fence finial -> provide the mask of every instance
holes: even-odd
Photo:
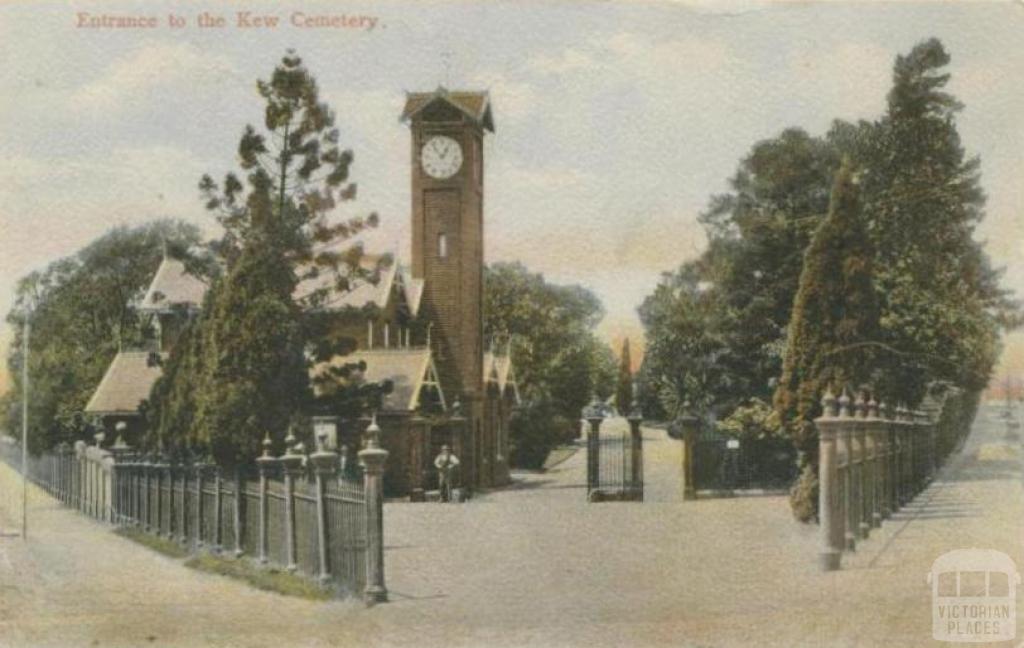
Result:
[[[844,385],[842,393],[838,400],[839,406],[839,417],[851,417],[851,398],[849,394],[848,388]]]
[[[836,415],[837,399],[831,388],[830,384],[826,389],[826,390],[821,402],[824,416],[831,417]]]
[[[270,453],[272,442],[268,431],[266,431],[264,438],[262,442],[263,451],[261,456],[265,458],[269,458],[271,456]]]
[[[864,391],[859,391],[854,405],[857,418],[866,418],[868,414],[868,403],[865,397]]]
[[[876,401],[874,394],[872,394],[867,404],[868,410],[868,416],[872,418],[879,418],[880,405],[878,401]]]
[[[380,448],[380,434],[381,430],[377,422],[376,410],[374,411],[369,425],[366,430],[366,448]]]

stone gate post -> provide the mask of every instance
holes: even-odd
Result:
[[[587,487],[588,495],[598,488],[600,464],[600,426],[604,418],[600,410],[600,404],[595,396],[592,402],[583,411],[583,417],[589,425],[587,432]]]
[[[383,477],[385,465],[389,453],[380,446],[380,432],[375,415],[366,431],[366,447],[359,452],[360,465],[364,468],[364,494],[366,505],[367,534],[366,577],[367,583],[364,598],[368,605],[388,601],[388,596],[384,576],[383,511]]]
[[[643,456],[643,441],[641,427],[643,417],[638,405],[635,402],[628,418],[631,437],[631,451],[630,462],[632,482],[631,486],[632,496],[639,501],[644,501]]]
[[[697,499],[695,473],[695,448],[698,436],[700,419],[692,413],[688,400],[684,405],[682,413],[678,415],[674,424],[675,430],[671,431],[673,436],[677,436],[681,443],[682,499],[685,501]]]
[[[295,481],[301,474],[302,455],[299,454],[296,448],[296,439],[290,429],[285,441],[287,446],[285,454],[279,460],[283,466],[285,491],[285,525],[286,567],[288,571],[293,572],[297,569],[297,562],[295,518],[295,500],[294,495]]]
[[[857,422],[853,415],[851,398],[845,388],[838,400],[838,406],[836,426],[842,477],[841,491],[843,495],[840,505],[840,511],[843,517],[843,545],[846,551],[855,551],[859,525],[857,501],[858,496],[858,454],[856,446],[855,429]]]
[[[855,405],[855,415],[857,420],[854,430],[858,452],[857,493],[857,534],[859,539],[868,539],[870,532],[872,489],[871,473],[872,469],[872,451],[869,438],[867,420],[868,404],[862,391],[858,396]]]
[[[843,516],[838,490],[837,455],[837,439],[840,421],[837,416],[837,400],[829,390],[822,400],[823,414],[814,421],[819,437],[819,501],[820,541],[819,558],[822,571],[832,571],[840,568],[841,554],[844,547]]]
[[[874,528],[880,528],[883,517],[883,505],[884,451],[881,425],[884,424],[879,417],[879,405],[873,394],[867,404],[867,417],[864,423],[867,427],[867,436],[869,448],[871,472],[869,477],[871,494],[869,510],[870,514],[869,524]]]
[[[332,475],[336,475],[338,470],[338,455],[334,452],[327,449],[327,432],[321,432],[317,439],[317,451],[310,456],[316,475],[316,495],[317,517],[318,543],[319,579],[322,584],[326,583],[330,578],[330,566],[328,560],[328,550],[329,542],[326,506],[326,482]],[[340,538],[335,540],[340,542]]]
[[[277,461],[270,453],[272,442],[267,431],[262,443],[263,449],[262,455],[257,460],[260,481],[259,490],[259,562],[265,564],[268,558],[268,486],[270,473]]]

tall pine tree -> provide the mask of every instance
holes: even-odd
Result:
[[[225,230],[216,247],[225,270],[212,286],[204,310],[170,355],[165,376],[152,391],[150,413],[156,438],[208,452],[223,466],[239,465],[256,457],[264,433],[279,442],[312,398],[305,349],[313,346],[320,356],[333,353],[316,335],[322,329],[323,312],[316,308],[330,290],[346,291],[354,278],[371,279],[377,268],[366,269],[359,244],[345,245],[346,240],[377,223],[377,216],[332,219],[333,208],[355,197],[356,185],[348,181],[353,154],[340,148],[334,113],[320,100],[317,84],[298,56],[289,50],[269,79],[256,84],[265,105],[263,130],[246,125],[238,147],[239,162],[246,181],[229,172],[220,185],[207,175],[199,183],[207,204]],[[333,281],[296,302],[296,288],[300,281],[330,272]],[[335,340],[340,349],[349,341]]]

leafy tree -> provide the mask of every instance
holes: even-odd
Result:
[[[91,429],[82,412],[120,346],[131,348],[142,342],[144,333],[133,303],[141,298],[161,260],[165,247],[180,251],[199,242],[199,229],[179,221],[163,220],[131,228],[123,226],[112,229],[72,256],[54,262],[44,270],[24,276],[17,285],[15,305],[6,318],[15,333],[8,352],[8,370],[13,379],[12,388],[4,398],[3,409],[9,431],[20,428],[21,406],[22,327],[26,307],[32,308],[29,360],[30,385],[30,449],[34,452],[48,449],[61,442],[71,442],[90,433]]]
[[[629,339],[627,337],[623,342],[616,388],[616,405],[621,415],[625,415],[629,413],[632,407],[633,401],[633,391],[632,368],[629,343]]]
[[[732,387],[727,357],[731,352],[723,331],[727,325],[721,320],[729,314],[721,305],[716,292],[700,279],[699,271],[694,265],[685,265],[677,273],[665,274],[653,294],[647,297],[637,310],[645,330],[647,345],[642,368],[645,388],[656,396],[660,408],[670,420],[681,414],[686,402],[698,411],[709,415],[723,408],[729,400]]]
[[[334,113],[320,100],[316,80],[290,50],[268,79],[256,85],[265,103],[263,131],[246,125],[239,144],[239,163],[245,182],[231,171],[219,184],[206,174],[198,185],[225,232],[216,247],[226,271],[213,285],[203,313],[194,323],[186,344],[177,345],[167,365],[172,369],[153,391],[151,411],[157,437],[209,450],[218,463],[229,466],[248,461],[258,454],[260,439],[268,432],[277,442],[312,399],[305,350],[315,348],[315,359],[325,359],[338,349],[351,349],[351,341],[335,340],[335,348],[314,337],[326,316],[318,307],[331,290],[347,290],[354,278],[373,279],[378,267],[367,268],[359,244],[344,246],[344,242],[377,222],[377,216],[332,219],[333,208],[356,197],[356,185],[348,180],[353,154],[340,148]],[[332,282],[297,303],[294,297],[299,281],[331,272]],[[194,420],[186,415],[194,405]]]
[[[546,441],[533,450],[521,450],[523,458],[535,450],[546,455],[548,449],[565,437],[575,435],[581,410],[595,394],[605,399],[612,393],[615,382],[615,362],[610,349],[594,335],[593,329],[603,316],[601,304],[594,294],[579,286],[561,286],[548,283],[541,274],[531,272],[520,263],[496,263],[485,269],[484,320],[484,336],[493,340],[511,339],[512,358],[523,398],[534,405],[524,420],[537,425],[529,438],[543,437]],[[527,428],[512,426],[509,442],[515,443],[516,431]],[[546,425],[536,423],[546,416]]]
[[[816,502],[809,484],[815,482],[817,465],[817,435],[812,419],[818,414],[821,395],[828,385],[857,388],[868,381],[875,364],[875,355],[866,344],[878,340],[878,312],[872,274],[873,252],[863,221],[859,193],[851,163],[845,161],[836,175],[828,215],[815,234],[807,251],[790,322],[782,377],[774,398],[774,404],[784,430],[793,440],[800,454],[801,484],[794,490],[793,509],[799,520],[808,520],[814,515]]]
[[[1019,324],[1019,309],[998,282],[999,278],[973,233],[984,215],[984,195],[980,187],[980,160],[966,156],[954,121],[963,104],[943,90],[951,75],[942,70],[951,60],[940,41],[933,38],[917,44],[908,54],[896,57],[887,113],[876,123],[874,138],[856,138],[863,144],[854,151],[868,171],[864,179],[865,210],[870,216],[868,227],[874,244],[881,307],[882,338],[888,350],[882,388],[894,399],[917,403],[930,380],[950,380],[971,391],[978,391],[987,383],[999,350],[999,329]]]

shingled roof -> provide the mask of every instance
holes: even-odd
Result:
[[[139,406],[143,400],[148,399],[151,388],[161,373],[161,367],[156,364],[151,365],[149,358],[151,351],[127,351],[118,353],[109,367],[85,409],[85,413],[102,415],[121,414],[137,414]],[[166,359],[166,354],[160,354],[162,359]]]
[[[448,90],[441,85],[433,92],[407,93],[405,106],[401,117],[402,121],[412,119],[425,108],[435,101],[443,101],[452,106],[489,131],[494,132],[493,116],[491,110],[488,92],[462,91]]]
[[[208,286],[195,276],[187,272],[184,263],[176,258],[164,257],[142,301],[139,305],[139,310],[146,311],[165,311],[176,305],[182,305],[194,307],[200,307]]]
[[[335,356],[331,361],[319,364],[312,368],[311,376],[319,375],[327,366],[341,366],[348,363],[366,362],[366,370],[364,377],[368,382],[393,381],[393,391],[385,397],[382,405],[384,410],[399,411],[409,411],[417,409],[421,390],[427,382],[437,383],[436,372],[430,350],[425,347],[412,348],[378,349],[357,351],[345,356]]]

